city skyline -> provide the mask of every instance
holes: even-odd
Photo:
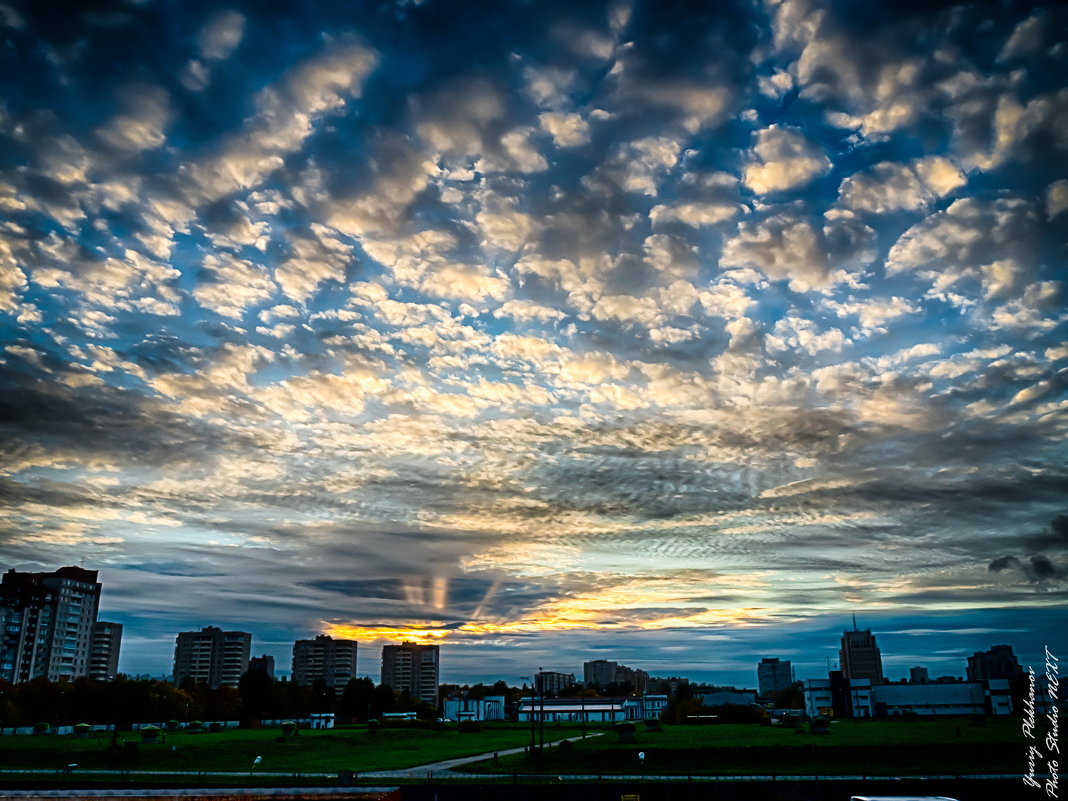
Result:
[[[1056,3],[987,5],[818,2],[511,4],[400,2],[355,10],[333,3],[111,2],[55,13],[58,3],[0,2],[0,71],[15,77],[0,90],[0,567],[37,572],[80,563],[104,576],[103,616],[122,625],[122,671],[163,673],[177,633],[209,625],[252,633],[256,649],[286,666],[293,641],[322,634],[359,641],[362,657],[406,640],[442,646],[441,676],[519,679],[540,667],[569,674],[589,658],[732,683],[766,656],[791,660],[799,677],[822,675],[853,615],[877,636],[888,678],[919,665],[960,676],[971,653],[1010,643],[1025,666],[1064,640],[1068,608],[1068,324],[1068,9]]]

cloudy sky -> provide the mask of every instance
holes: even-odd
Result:
[[[407,637],[441,642],[444,680],[517,678],[539,667],[580,672],[584,657],[612,658],[659,673],[753,684],[760,656],[793,658],[801,676],[824,674],[852,611],[878,634],[891,677],[926,663],[934,674],[962,674],[966,655],[1005,641],[1035,665],[1068,622],[1068,365],[1065,233],[1068,229],[1068,12],[1059,4],[782,2],[424,3],[29,2],[0,4],[0,453],[0,567],[42,571],[73,563],[101,571],[104,617],[126,623],[124,671],[168,673],[176,631],[212,624],[254,632],[254,651],[274,653],[285,670],[293,639],[324,631],[361,641],[361,672],[377,675],[377,647]]]

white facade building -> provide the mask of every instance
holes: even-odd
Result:
[[[503,721],[505,717],[505,696],[488,696],[480,699],[449,698],[444,701],[444,710],[443,714],[446,719],[454,721]]]
[[[624,698],[579,698],[557,699],[526,698],[521,700],[518,712],[518,720],[522,722],[543,719],[547,722],[620,722],[642,720],[658,720],[668,702],[667,695],[650,694]]]
[[[985,683],[971,682],[952,684],[895,684],[878,686],[873,689],[873,696],[876,709],[880,715],[916,714],[925,716],[946,715],[1009,715],[1012,711],[1008,679],[992,679]]]
[[[835,698],[836,690],[832,679],[806,679],[803,688],[806,714],[811,718],[835,716]],[[837,690],[839,697],[839,707],[846,704],[854,717],[872,717],[874,713],[871,683],[869,679],[844,679]],[[850,716],[846,710],[841,709],[838,716]]]

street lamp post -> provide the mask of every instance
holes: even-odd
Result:
[[[530,721],[531,725],[530,736],[529,757],[533,757],[535,745],[535,705],[534,703],[535,699],[534,694],[536,686],[536,682],[533,678],[524,676],[519,678],[526,680],[530,679],[532,686],[532,692],[530,708]]]
[[[542,685],[539,691],[540,703],[539,726],[539,755],[544,751],[544,707],[545,683],[544,676],[542,676]],[[543,673],[543,668],[539,666],[539,673]]]

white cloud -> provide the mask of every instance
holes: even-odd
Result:
[[[697,269],[697,248],[678,236],[663,234],[652,234],[644,240],[643,247],[646,262],[659,273],[680,278],[692,277]]]
[[[128,90],[125,102],[131,110],[113,119],[99,131],[100,137],[114,147],[124,150],[140,151],[158,148],[166,141],[164,131],[172,116],[172,112],[168,96],[162,88],[154,86],[143,86]]]
[[[782,0],[769,4],[774,9],[772,23],[775,47],[784,55],[798,53],[791,70],[801,89],[801,98],[843,111],[829,111],[826,116],[830,123],[839,127],[858,129],[865,137],[877,139],[914,122],[928,101],[923,82],[925,58],[905,55],[894,45],[922,34],[919,25],[909,20],[884,32],[882,37],[858,37],[836,26],[836,17],[824,5],[813,0]]]
[[[27,287],[26,276],[18,265],[11,244],[4,238],[0,236],[0,310],[5,310],[13,313],[19,310],[18,294]]]
[[[1009,62],[1027,57],[1043,45],[1046,33],[1048,15],[1044,9],[1040,9],[1024,20],[1017,24],[1012,33],[1006,41],[998,57],[999,62]]]
[[[541,128],[553,137],[554,144],[558,147],[567,148],[580,146],[589,142],[589,125],[579,114],[559,112],[544,112],[539,115],[539,121]]]
[[[377,63],[377,54],[362,44],[351,41],[336,41],[329,44],[324,52],[292,69],[278,82],[260,91],[255,98],[256,113],[246,121],[241,132],[227,137],[216,155],[191,163],[185,170],[202,202],[215,200],[239,189],[252,189],[282,165],[284,155],[298,150],[313,130],[313,124],[318,117],[343,106],[349,99],[360,97],[364,80]]]
[[[246,19],[241,13],[231,10],[217,12],[208,24],[198,33],[197,42],[202,58],[209,61],[216,61],[228,59],[239,45],[243,37]]]
[[[240,319],[249,307],[271,298],[276,293],[276,287],[263,268],[226,253],[208,254],[204,257],[204,267],[208,269],[215,281],[201,281],[193,291],[193,295],[197,302],[223,316]]]
[[[1023,290],[1036,267],[1037,254],[1034,247],[1038,215],[1032,203],[1020,198],[1005,197],[989,201],[967,198],[955,201],[946,209],[928,217],[905,232],[890,250],[886,264],[889,273],[918,272],[932,283],[934,293],[942,293],[964,279],[980,284],[986,297],[1007,297],[1017,295]]]
[[[794,80],[792,75],[788,72],[781,70],[776,70],[773,74],[764,76],[759,76],[758,81],[758,85],[761,93],[768,97],[777,98],[794,88]]]
[[[754,162],[746,167],[744,173],[744,182],[750,189],[759,194],[788,190],[805,184],[830,170],[831,163],[824,152],[806,138],[801,130],[775,125],[756,133],[757,141],[753,149]]]
[[[1046,199],[1047,215],[1049,219],[1056,217],[1068,208],[1068,179],[1060,179],[1048,185],[1046,191]]]
[[[848,208],[876,213],[882,213],[899,210],[915,210],[927,206],[965,183],[965,178],[949,160],[939,156],[930,156],[903,164],[890,162],[882,162],[844,179],[839,190],[840,203]]]
[[[822,228],[816,228],[812,222],[790,211],[780,212],[760,220],[746,221],[740,224],[736,235],[724,244],[721,265],[729,267],[755,267],[774,280],[789,280],[794,291],[805,291],[826,287],[847,277],[847,270],[869,263],[874,256],[871,246],[875,234],[871,229],[857,222],[848,212],[835,214],[828,211]]]
[[[705,203],[695,202],[693,203],[682,203],[669,206],[661,204],[653,207],[650,211],[649,216],[652,223],[658,225],[674,222],[680,222],[693,227],[699,227],[712,225],[732,219],[737,216],[742,207],[735,203],[718,202],[711,202]]]
[[[869,335],[876,332],[885,332],[887,322],[905,315],[919,313],[921,308],[907,299],[897,296],[887,298],[875,298],[845,302],[838,302],[827,299],[822,302],[823,306],[833,311],[840,317],[856,316],[862,333]]]
[[[546,322],[563,319],[566,315],[560,310],[535,303],[529,300],[514,299],[505,302],[492,312],[496,318],[509,317],[520,322],[529,322],[533,321]]]
[[[801,350],[812,356],[822,351],[840,351],[848,341],[839,329],[831,328],[820,331],[813,321],[793,316],[787,316],[777,322],[772,332],[765,339],[769,351]]]

